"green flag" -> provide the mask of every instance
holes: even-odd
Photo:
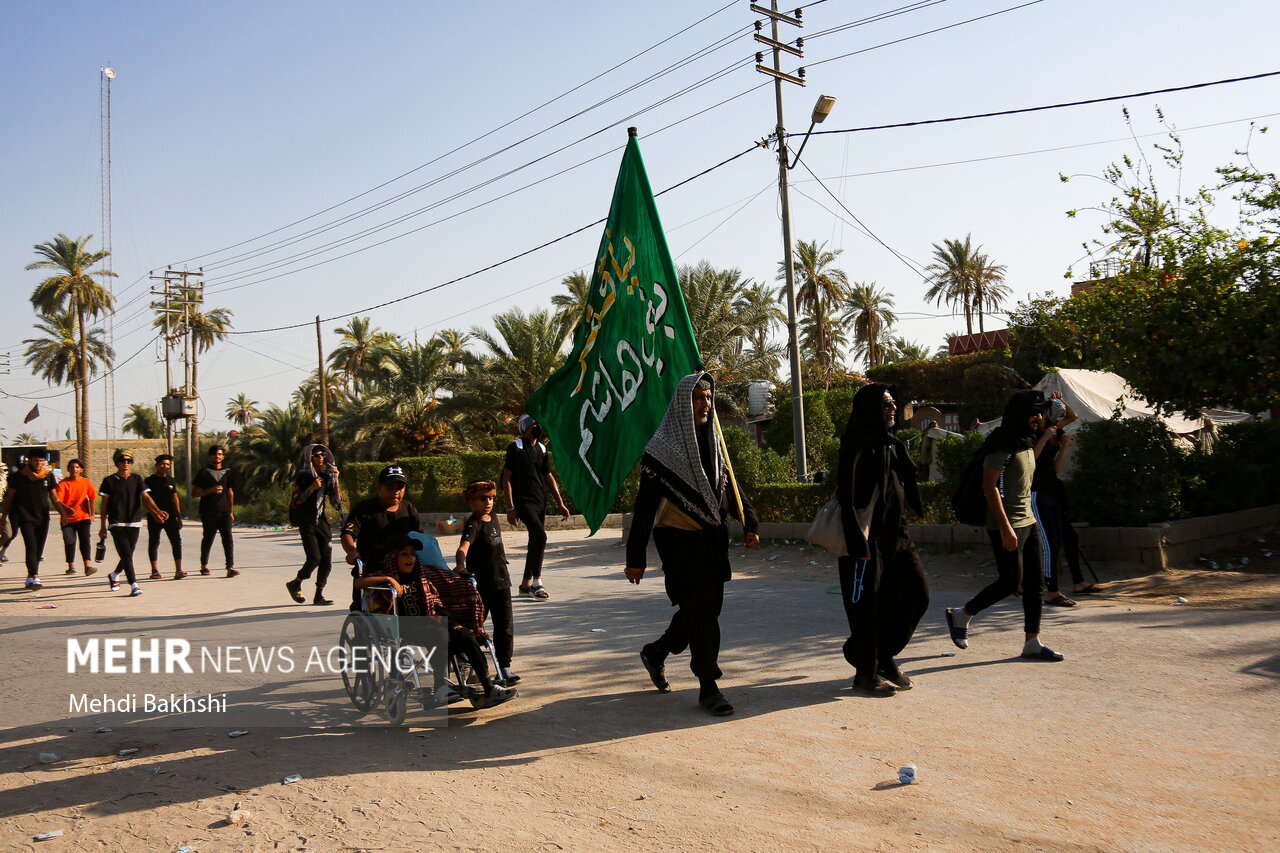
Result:
[[[567,490],[595,533],[599,528],[628,475],[660,423],[680,378],[696,369],[701,360],[634,132],[630,135],[619,172],[586,303],[568,360],[530,398],[525,407],[554,441],[557,468]]]

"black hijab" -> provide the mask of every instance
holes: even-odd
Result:
[[[1048,405],[1042,391],[1033,389],[1015,392],[1007,402],[1000,425],[988,437],[985,443],[986,452],[1002,451],[1010,453],[1032,448],[1036,439],[1036,433],[1029,423],[1030,418],[1038,412],[1043,413]]]
[[[902,499],[918,513],[922,512],[914,467],[904,443],[896,437],[897,416],[893,426],[886,426],[884,419],[884,396],[886,392],[897,402],[899,398],[897,386],[885,383],[873,383],[863,387],[855,394],[851,414],[841,441],[841,461],[836,493],[845,512],[846,538],[863,544],[877,506],[891,490],[899,487],[891,481],[896,479],[902,490]],[[850,555],[855,553],[854,547],[850,547]]]

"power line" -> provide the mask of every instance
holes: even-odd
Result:
[[[1280,70],[1176,87],[1171,87],[1140,92],[1046,105],[951,117],[854,128],[813,131],[812,135],[826,135],[864,132],[904,128],[1006,116],[1082,106],[1198,89],[1256,80],[1280,75]],[[787,134],[790,137],[804,134]]]
[[[550,240],[502,260],[442,283],[403,296],[361,309],[325,318],[320,322],[329,322],[369,312],[447,287],[517,260],[560,242],[607,221],[607,217],[596,220]],[[754,151],[759,150],[759,146],[753,146],[718,163],[655,194],[655,198],[661,196],[728,164]],[[256,334],[280,331],[311,325],[312,321],[263,329],[230,331],[229,334]]]

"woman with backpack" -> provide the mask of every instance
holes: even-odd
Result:
[[[1050,431],[1041,431],[1045,413],[1050,405],[1040,390],[1016,391],[1008,401],[1000,425],[988,437],[978,454],[982,459],[982,490],[986,503],[986,529],[993,548],[998,577],[961,608],[946,608],[946,618],[953,644],[962,649],[968,648],[968,627],[971,619],[983,610],[1022,589],[1025,641],[1020,657],[1042,661],[1062,661],[1064,657],[1039,641],[1042,610],[1042,562],[1040,532],[1032,509],[1032,484],[1037,458],[1049,439]]]
[[[324,596],[323,591],[331,571],[331,527],[325,511],[326,498],[341,517],[342,507],[338,468],[333,454],[324,444],[309,444],[304,448],[295,480],[290,504],[289,521],[298,527],[306,560],[293,580],[286,582],[285,586],[291,598],[298,603],[306,603],[301,591],[303,583],[316,571],[316,586],[312,604],[323,606],[332,605],[333,601]]]
[[[873,697],[890,696],[914,686],[910,678],[900,670],[893,658],[905,648],[928,606],[929,594],[922,561],[906,531],[906,509],[922,512],[914,467],[903,442],[895,436],[898,411],[895,386],[876,383],[862,387],[854,397],[852,411],[841,441],[836,491],[848,555],[837,559],[842,598],[851,633],[843,648],[845,658],[855,669],[853,690]]]

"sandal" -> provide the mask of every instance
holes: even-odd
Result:
[[[1105,592],[1105,586],[1093,583],[1092,583],[1083,589],[1073,590],[1073,595],[1082,595],[1097,594]]]
[[[1023,653],[1019,656],[1025,659],[1052,662],[1059,662],[1064,660],[1064,655],[1058,653],[1046,646],[1042,646],[1037,653]]]
[[[531,587],[529,595],[530,594],[532,598],[544,600],[549,599],[549,594],[541,584],[536,584]]]
[[[734,714],[734,709],[721,692],[718,691],[699,700],[699,704],[710,714],[714,716],[728,716]]]
[[[955,622],[954,608],[946,608],[945,615],[950,634],[953,644],[962,649],[967,649],[968,645],[967,640],[967,628],[963,627],[958,627]]]
[[[1064,594],[1060,593],[1058,595],[1051,599],[1044,601],[1045,605],[1061,607],[1071,607],[1076,606],[1077,602],[1067,597]]]

